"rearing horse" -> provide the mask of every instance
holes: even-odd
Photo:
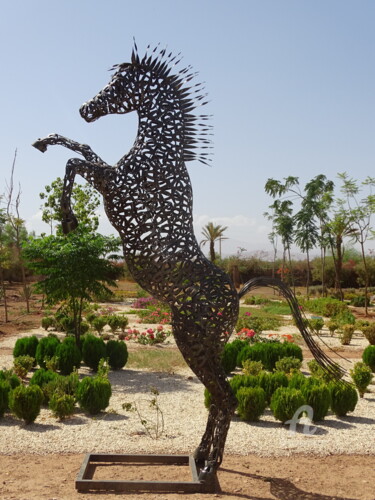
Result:
[[[208,147],[207,133],[210,129],[203,123],[207,116],[194,115],[194,109],[203,102],[202,87],[198,84],[189,88],[185,85],[194,77],[188,67],[172,75],[171,66],[179,62],[170,54],[154,49],[151,54],[140,59],[135,45],[130,63],[116,65],[110,83],[93,98],[80,108],[81,116],[89,123],[107,114],[122,114],[137,111],[139,118],[138,134],[132,149],[113,166],[108,165],[87,146],[55,134],[35,142],[34,146],[44,152],[48,145],[60,144],[82,155],[84,159],[73,158],[67,162],[62,199],[63,229],[66,234],[77,226],[77,221],[71,209],[70,200],[75,175],[79,174],[102,194],[107,216],[120,235],[123,243],[124,258],[134,279],[154,297],[169,304],[172,312],[172,324],[175,340],[187,363],[211,394],[212,400],[205,432],[195,454],[202,481],[214,476],[221,461],[229,425],[237,403],[221,365],[221,357],[224,346],[237,321],[240,296],[256,286],[279,286],[291,304],[303,335],[316,357],[333,370],[330,360],[320,350],[304,327],[297,303],[291,293],[281,282],[265,278],[258,278],[247,283],[239,295],[227,274],[208,261],[201,251],[193,232],[192,201],[192,189],[185,162],[194,159],[207,162],[207,153],[196,153],[195,146],[200,143]]]

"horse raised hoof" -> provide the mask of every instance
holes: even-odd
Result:
[[[78,221],[74,214],[70,214],[69,216],[64,217],[64,218],[61,223],[62,225],[62,230],[64,234],[67,234],[77,228],[78,224]]]
[[[31,145],[40,151],[44,153],[47,149],[47,143],[46,145],[43,139],[39,139]]]

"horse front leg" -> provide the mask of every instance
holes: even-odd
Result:
[[[46,137],[41,139],[40,138],[31,145],[43,153],[44,153],[49,145],[60,145],[80,154],[84,157],[86,161],[104,167],[111,167],[106,163],[86,144],[82,144],[58,134],[51,134]]]
[[[62,222],[62,229],[64,234],[67,234],[73,230],[78,226],[78,221],[72,210],[71,203],[71,197],[74,184],[75,176],[79,174],[96,189],[103,194],[102,190],[105,183],[106,173],[108,171],[105,167],[82,160],[78,159],[70,159],[67,163],[63,186],[63,190],[61,198]]]

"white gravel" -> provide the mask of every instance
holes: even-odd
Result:
[[[37,454],[102,452],[106,453],[191,453],[198,444],[206,426],[207,412],[203,403],[203,386],[187,367],[174,374],[157,373],[125,368],[117,372],[111,372],[109,377],[112,385],[112,395],[108,409],[94,418],[85,415],[78,407],[73,417],[63,422],[56,420],[48,409],[43,409],[34,424],[26,425],[7,413],[0,421],[0,454],[33,453]],[[306,419],[298,426],[296,432],[276,421],[268,409],[258,423],[247,424],[234,417],[229,431],[225,452],[229,454],[245,455],[255,453],[264,456],[275,456],[308,453],[320,455],[341,454],[375,454],[375,386],[371,385],[371,392],[360,399],[355,411],[342,419],[330,414],[324,421],[310,425]],[[136,412],[128,412],[121,407],[124,402],[137,403],[145,419],[151,424],[155,422],[155,413],[148,407],[151,397],[150,387],[155,387],[159,390],[158,402],[163,414],[165,426],[161,437],[152,440],[146,433]],[[12,366],[11,349],[17,337],[7,337],[0,345],[0,369]],[[90,372],[82,367],[81,373],[86,375]]]

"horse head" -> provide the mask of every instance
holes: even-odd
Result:
[[[136,87],[135,83],[137,80],[137,68],[130,63],[125,63],[116,66],[116,70],[108,84],[93,98],[81,106],[80,111],[81,116],[88,122],[92,122],[103,116],[110,114],[125,114],[137,109],[139,104],[137,97]]]

